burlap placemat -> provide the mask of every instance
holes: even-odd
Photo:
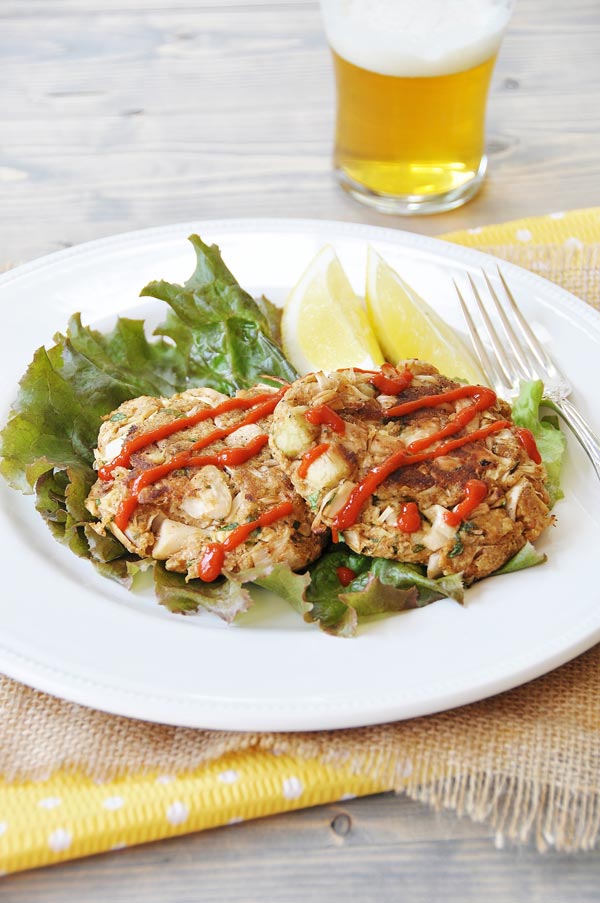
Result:
[[[183,773],[236,751],[271,751],[343,765],[419,800],[488,822],[503,836],[524,841],[533,836],[540,849],[585,850],[595,846],[600,825],[600,646],[596,648],[552,673],[515,690],[475,704],[433,716],[363,729],[294,734],[254,734],[173,728],[112,716],[59,700],[5,678],[0,678],[0,772],[8,779],[40,779],[58,770],[77,772],[97,779],[152,771]],[[514,238],[507,225],[448,237],[520,264],[564,286],[597,308],[600,304],[600,212],[585,214],[583,239],[574,219],[572,235],[556,237],[558,221],[522,221],[514,226]],[[539,244],[529,226],[536,222],[544,241],[548,230],[554,241]]]

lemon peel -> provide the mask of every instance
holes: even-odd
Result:
[[[387,360],[395,364],[400,360],[417,358],[432,364],[444,375],[477,384],[483,382],[483,376],[475,358],[461,338],[371,246],[368,251],[366,282],[366,307],[373,329]]]
[[[374,334],[362,300],[356,294],[333,248],[326,245],[313,259],[289,294],[285,304],[281,323],[282,343],[285,356],[301,375],[316,370],[334,370],[345,367],[376,368],[385,360]]]

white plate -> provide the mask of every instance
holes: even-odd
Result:
[[[33,500],[11,490],[0,480],[0,560],[3,585],[0,606],[0,669],[16,679],[66,699],[119,714],[179,725],[246,730],[299,730],[349,727],[423,715],[478,700],[541,675],[592,646],[600,637],[600,587],[595,570],[600,546],[600,485],[580,448],[570,439],[564,478],[565,499],[556,506],[557,524],[540,542],[550,561],[541,567],[482,582],[468,591],[465,608],[445,600],[420,610],[362,624],[354,640],[334,638],[305,623],[283,604],[263,597],[237,625],[228,628],[208,614],[185,618],[163,611],[149,590],[135,595],[98,576],[92,567],[55,542],[33,507]],[[140,303],[137,292],[153,277],[184,281],[193,269],[193,251],[185,238],[192,232],[220,245],[227,263],[244,287],[280,301],[321,245],[332,242],[360,292],[369,242],[455,325],[462,329],[450,279],[494,261],[472,250],[395,230],[320,221],[242,220],[191,223],[127,234],[79,246],[20,267],[0,279],[2,384],[0,416],[4,422],[19,379],[37,346],[49,342],[73,311],[82,310],[84,322],[105,325],[116,313],[162,315],[161,302]],[[528,272],[503,264],[524,310],[576,387],[575,400],[597,430],[600,426],[595,398],[600,379],[600,317],[583,302]]]

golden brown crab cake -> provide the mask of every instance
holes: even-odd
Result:
[[[352,369],[310,374],[295,382],[276,408],[269,441],[275,458],[314,512],[313,530],[323,526],[339,528],[340,536],[355,552],[425,565],[430,576],[462,572],[466,583],[485,577],[500,567],[529,541],[534,541],[551,521],[544,468],[529,456],[526,438],[510,423],[510,408],[491,394],[491,404],[478,412],[457,432],[426,443],[480,397],[471,395],[421,407],[398,416],[387,413],[398,405],[460,389],[462,385],[443,376],[432,366],[419,361],[405,361],[395,369],[385,364],[382,376]],[[411,461],[402,460],[407,453],[430,452],[449,442],[489,428],[496,431],[474,438],[442,455]],[[393,455],[400,463],[369,493],[364,482],[376,468],[384,468]],[[351,517],[348,510],[360,492],[364,500]],[[458,515],[449,513],[463,503]]]
[[[266,440],[272,419],[272,411],[281,393],[267,385],[236,393],[236,400],[245,407],[228,410],[232,400],[210,388],[192,389],[169,398],[140,397],[124,403],[106,419],[100,430],[95,458],[99,476],[86,501],[87,508],[99,521],[92,526],[101,534],[110,529],[132,553],[165,561],[166,568],[194,578],[204,573],[201,562],[211,544],[228,543],[222,569],[231,573],[283,562],[295,570],[302,569],[320,555],[326,537],[311,532],[312,514],[275,461]],[[283,513],[271,523],[260,524],[237,544],[238,527],[263,518],[275,510]],[[237,543],[229,549],[234,537]]]

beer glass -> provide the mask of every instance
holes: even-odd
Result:
[[[334,165],[343,188],[358,200],[385,212],[409,215],[446,211],[462,205],[476,193],[484,178],[487,164],[484,148],[485,111],[488,91],[495,60],[512,10],[513,0],[320,0],[325,28],[333,57],[337,88],[337,120]]]

